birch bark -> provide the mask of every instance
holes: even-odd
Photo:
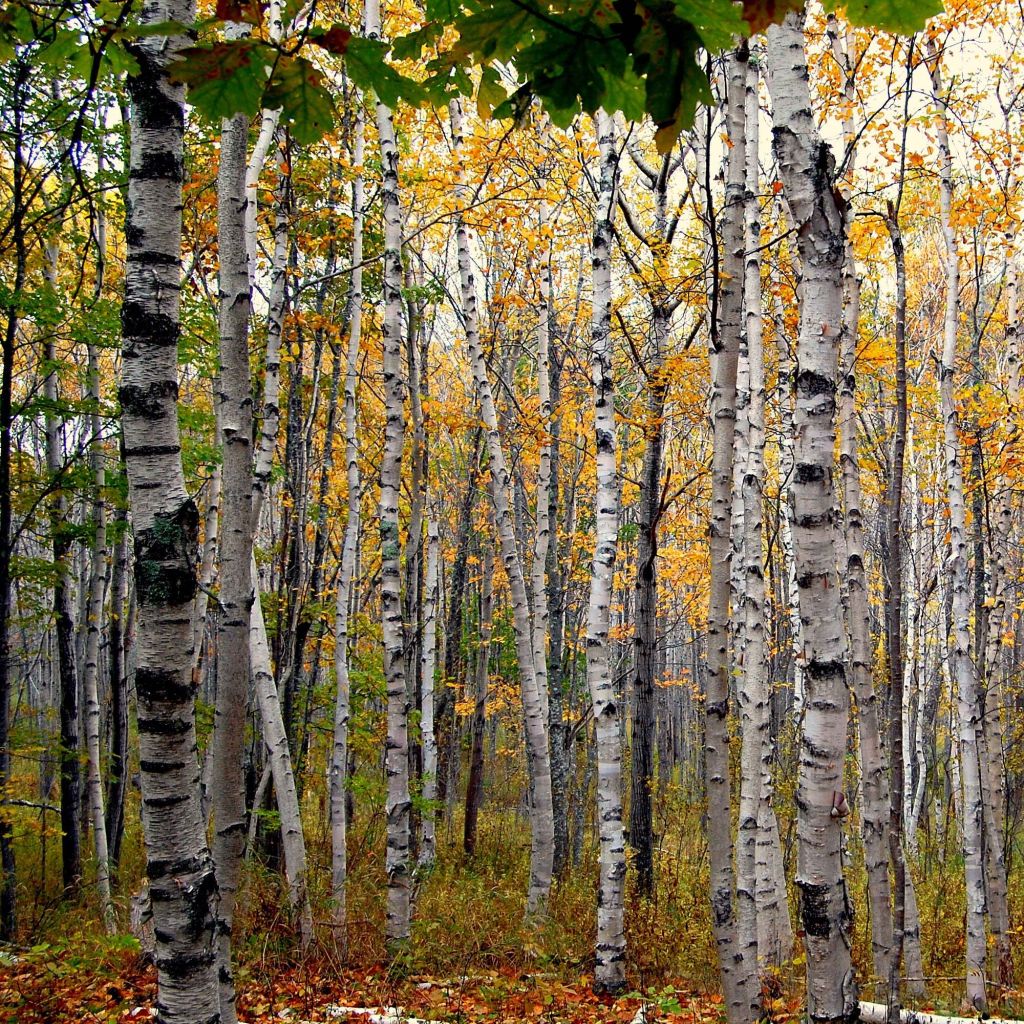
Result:
[[[861,290],[851,247],[847,246],[844,267],[846,291],[845,322],[841,357],[842,365],[838,407],[838,422],[841,438],[840,457],[845,515],[847,599],[847,621],[850,637],[850,664],[851,686],[856,702],[863,793],[861,823],[867,873],[874,975],[887,980],[893,935],[888,844],[889,786],[879,722],[878,699],[872,681],[872,651],[868,583],[864,560],[864,527],[862,510],[855,393],[855,362]]]
[[[383,332],[383,379],[386,421],[379,510],[381,557],[381,600],[387,711],[386,769],[388,783],[386,868],[388,883],[386,938],[392,948],[408,939],[410,926],[410,883],[409,860],[411,802],[409,788],[408,725],[409,702],[404,668],[405,632],[402,619],[399,510],[403,448],[405,433],[405,383],[402,354],[402,229],[399,184],[399,154],[392,111],[378,98],[375,105],[382,170],[382,214],[384,229],[383,274],[384,305]],[[365,33],[371,39],[381,38],[380,0],[366,0],[364,11]]]
[[[65,461],[62,425],[58,418],[59,401],[57,383],[58,362],[55,337],[51,334],[46,337],[40,354],[44,372],[43,393],[48,406],[44,419],[46,467],[53,487],[47,503],[55,574],[52,591],[59,691],[60,744],[58,759],[59,768],[62,882],[66,894],[71,895],[81,885],[81,777],[79,757],[79,678],[75,639],[72,562],[73,554],[68,527],[69,510],[64,479]],[[56,295],[58,248],[55,242],[47,246],[47,260],[44,271],[48,285]]]
[[[611,324],[612,283],[611,266],[612,223],[618,168],[614,122],[603,110],[595,115],[600,153],[600,177],[592,249],[593,284],[591,349],[596,471],[594,506],[595,540],[587,620],[587,675],[595,724],[598,780],[597,789],[597,814],[600,846],[596,954],[594,991],[618,994],[625,986],[624,890],[626,871],[622,797],[621,703],[612,674],[608,637],[617,545],[620,492],[618,479]]]
[[[332,872],[333,924],[338,945],[345,949],[347,860],[347,808],[348,726],[350,714],[349,635],[349,609],[361,523],[361,488],[357,426],[357,381],[362,322],[362,275],[364,208],[364,121],[361,97],[356,96],[352,159],[356,171],[352,185],[352,268],[349,299],[349,335],[344,388],[344,406],[347,500],[347,513],[336,601],[335,643],[336,697],[330,779],[332,842]]]
[[[742,736],[744,762],[749,759],[752,784],[741,798],[740,821],[753,810],[755,821],[754,879],[754,940],[760,967],[779,966],[792,950],[793,936],[789,915],[778,825],[773,804],[772,744],[769,732],[769,670],[766,637],[767,612],[763,545],[765,417],[765,366],[762,325],[761,240],[759,94],[761,53],[755,51],[748,62],[745,90],[744,295],[749,398],[747,405],[747,457],[741,481],[743,516],[743,617],[744,639],[742,674],[743,699],[751,710],[749,725]]]
[[[132,104],[128,194],[126,292],[122,309],[123,365],[119,394],[135,541],[135,574],[138,609],[136,640],[136,682],[143,819],[156,939],[158,984],[157,1019],[161,1024],[206,1024],[219,1018],[215,926],[217,885],[201,812],[194,718],[194,685],[191,679],[192,633],[191,609],[196,586],[193,557],[197,542],[198,512],[185,487],[177,420],[179,308],[184,109],[182,88],[169,82],[166,67],[188,40],[183,36],[140,39],[135,52],[140,70],[127,81]],[[191,2],[155,2],[143,7],[143,24],[193,20]]]
[[[90,587],[86,620],[86,641],[83,683],[87,756],[87,787],[97,866],[97,889],[106,932],[112,934],[116,925],[111,893],[109,846],[107,832],[101,757],[101,709],[99,693],[99,662],[107,579],[107,513],[105,495],[105,458],[100,411],[101,396],[99,350],[93,343],[88,348],[88,393],[92,409],[89,415],[90,444],[89,453],[94,492],[92,504],[95,534],[90,559]],[[102,204],[97,211],[94,236],[97,250],[97,273],[93,296],[101,299],[106,255],[106,216]],[[103,159],[101,150],[98,156],[98,170],[102,173]]]
[[[953,183],[948,128],[948,95],[944,93],[940,58],[933,44],[927,44],[931,70],[932,99],[937,117],[936,130],[939,154],[940,218],[946,252],[946,296],[940,376],[940,413],[944,426],[943,452],[950,537],[950,557],[948,565],[952,602],[948,659],[957,694],[959,754],[963,789],[962,834],[967,901],[966,924],[966,953],[967,999],[982,1013],[987,1007],[985,976],[987,954],[985,920],[987,910],[983,863],[983,806],[978,745],[978,682],[971,652],[970,617],[973,603],[968,578],[968,548],[963,470],[960,449],[959,417],[956,404],[956,357],[959,302],[959,256],[957,238],[952,221]]]
[[[717,322],[712,324],[712,383],[711,412],[713,435],[710,541],[711,574],[708,618],[705,744],[712,913],[726,1010],[730,1024],[742,1024],[760,1017],[760,996],[755,949],[740,946],[735,898],[736,875],[733,868],[732,820],[728,730],[731,563],[730,530],[737,395],[737,367],[743,310],[743,198],[746,174],[744,137],[745,103],[748,49],[743,45],[727,59],[727,129],[730,142],[725,204],[720,218],[723,250],[722,271]]]
[[[471,739],[469,773],[467,784],[463,844],[466,855],[472,857],[476,852],[477,826],[483,793],[484,749],[484,735],[486,723],[486,705],[489,677],[488,673],[492,630],[494,554],[493,544],[487,539],[483,539],[483,545],[481,589],[479,623],[479,637],[474,674],[474,709],[471,721]]]
[[[843,331],[841,275],[845,248],[845,205],[833,190],[834,158],[816,131],[810,105],[802,16],[791,13],[768,33],[769,86],[774,104],[774,145],[784,187],[797,233],[802,275],[799,291],[800,317],[797,357],[793,495],[794,499],[794,546],[801,607],[806,688],[796,802],[798,811],[798,885],[807,959],[809,1017],[820,1022],[854,1020],[858,1008],[850,948],[851,911],[842,869],[842,818],[832,815],[842,791],[848,717],[847,652],[835,551],[834,450],[839,345]]]
[[[424,583],[423,636],[421,656],[421,723],[423,751],[423,779],[422,794],[425,806],[422,824],[422,836],[418,863],[421,868],[431,869],[436,858],[435,817],[431,807],[436,798],[437,748],[434,731],[434,676],[436,664],[436,631],[439,597],[438,562],[440,545],[437,520],[427,519],[427,545],[426,570]]]
[[[281,839],[292,910],[298,914],[303,948],[312,940],[312,917],[306,881],[306,854],[298,793],[279,690],[274,675],[259,591],[259,579],[255,558],[250,558],[253,598],[249,627],[250,665],[281,822]],[[268,331],[265,365],[262,419],[252,475],[252,498],[251,519],[254,529],[258,526],[269,485],[279,426],[280,352],[288,303],[287,281],[289,182],[288,175],[282,172],[278,188],[273,234],[274,244],[268,310]]]
[[[548,208],[546,200],[541,200],[539,214],[539,232],[545,243],[540,255],[538,271],[540,299],[536,340],[539,413],[543,438],[540,449],[536,488],[536,516],[531,573],[533,659],[536,673],[536,683],[546,721],[550,719],[547,649],[548,643],[549,609],[546,575],[546,568],[550,538],[550,495],[552,460],[551,427],[552,412],[550,380],[549,331],[550,307],[550,251],[546,241],[548,226]],[[548,728],[549,750],[554,739]]]
[[[248,325],[251,304],[249,268],[245,240],[245,181],[249,118],[240,114],[222,122],[218,183],[219,331],[218,407],[221,432],[224,527],[220,540],[221,581],[217,625],[218,672],[213,739],[212,805],[214,820],[213,852],[219,892],[218,930],[221,1024],[234,1024],[237,1018],[231,959],[231,937],[236,892],[240,881],[246,834],[246,813],[243,762],[246,715],[250,680],[249,627],[254,591],[250,568],[252,553],[253,460],[252,453],[252,401],[249,364]]]

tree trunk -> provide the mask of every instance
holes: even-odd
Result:
[[[596,734],[598,784],[597,789],[600,876],[597,903],[597,931],[594,991],[618,994],[625,986],[624,895],[626,868],[622,797],[621,704],[612,672],[608,636],[611,620],[620,497],[614,406],[613,345],[611,334],[612,277],[611,264],[612,225],[618,169],[614,123],[610,116],[599,110],[596,117],[600,156],[600,179],[592,251],[593,281],[591,355],[596,467],[594,548],[586,633],[587,677],[592,703]]]
[[[109,762],[105,802],[109,860],[113,874],[119,864],[124,828],[124,816],[128,761],[128,676],[126,666],[126,643],[129,632],[127,598],[128,522],[125,508],[115,511],[115,534],[111,579],[108,642],[109,685],[111,705],[110,718],[111,724],[108,745]]]
[[[45,364],[44,395],[48,406],[45,416],[45,443],[47,468],[50,479],[49,517],[54,567],[53,604],[60,700],[60,749],[59,756],[62,877],[65,892],[71,896],[81,884],[81,785],[79,751],[79,686],[72,590],[72,554],[68,518],[68,505],[62,477],[66,471],[61,426],[58,420],[57,355],[54,337],[46,337],[42,358]],[[57,291],[57,246],[48,246],[46,272],[47,281],[55,296]]]
[[[192,638],[191,610],[196,586],[194,564],[199,514],[184,485],[176,405],[179,316],[184,107],[182,88],[168,81],[167,66],[187,40],[184,36],[142,38],[134,50],[140,71],[127,81],[131,99],[131,165],[128,188],[126,293],[122,311],[123,364],[120,400],[135,542],[135,574],[138,609],[136,673],[143,821],[153,910],[158,980],[157,1020],[162,1024],[205,1024],[219,1017],[215,924],[217,885],[201,812],[194,718],[195,687],[191,678]],[[193,6],[187,1],[155,5],[142,14],[146,25],[172,18],[187,25],[193,19]]]
[[[248,636],[250,665],[281,822],[281,839],[292,910],[298,915],[302,945],[306,948],[312,939],[312,917],[306,880],[306,853],[297,788],[280,694],[274,677],[259,591],[259,579],[255,558],[250,558],[253,593]],[[260,443],[254,459],[251,518],[254,530],[259,523],[269,484],[279,425],[280,350],[288,302],[286,266],[288,249],[288,215],[290,184],[288,174],[282,171],[279,182],[274,227],[274,250],[268,308],[268,330]]]
[[[242,763],[250,677],[249,632],[254,590],[251,571],[253,486],[252,423],[248,333],[250,283],[245,241],[245,179],[249,117],[239,114],[222,122],[218,185],[218,239],[220,304],[218,402],[222,441],[224,531],[220,539],[221,580],[217,624],[218,675],[213,737],[212,805],[214,820],[213,852],[219,893],[218,930],[221,1024],[233,1024],[237,1020],[231,958],[231,937],[235,899],[240,880],[246,835],[245,783]]]
[[[834,475],[835,419],[839,344],[843,331],[841,277],[845,248],[845,205],[834,191],[834,160],[828,147],[817,135],[811,110],[801,15],[792,14],[768,32],[768,76],[774,107],[774,143],[783,185],[797,231],[801,267],[800,318],[797,357],[793,495],[794,501],[793,539],[801,607],[815,611],[802,619],[806,687],[796,801],[798,814],[798,859],[797,876],[807,957],[808,1015],[817,1022],[851,1021],[857,1013],[856,987],[850,952],[851,911],[842,868],[842,792],[848,718],[847,657],[834,533]]]
[[[741,947],[737,931],[728,730],[731,563],[730,523],[732,510],[733,454],[736,429],[737,372],[743,303],[743,195],[745,188],[745,100],[748,51],[744,43],[728,60],[727,130],[730,143],[725,204],[720,221],[724,258],[720,272],[715,251],[712,303],[712,385],[711,408],[713,436],[711,521],[709,526],[711,571],[708,613],[705,742],[712,914],[728,1024],[745,1024],[760,1018],[760,995],[755,948]],[[711,206],[710,181],[705,184]]]
[[[867,874],[874,974],[880,979],[889,979],[890,952],[894,938],[889,869],[888,832],[889,799],[887,769],[881,737],[878,701],[872,678],[872,653],[868,582],[864,559],[865,542],[862,510],[855,395],[856,379],[855,373],[860,301],[860,286],[851,246],[847,245],[844,267],[846,300],[838,416],[841,439],[840,456],[845,516],[847,622],[850,638],[851,687],[856,700],[863,790],[861,820]]]
[[[11,591],[11,565],[14,544],[11,478],[13,410],[13,381],[20,309],[20,295],[25,285],[27,266],[25,176],[23,117],[30,68],[27,60],[18,60],[14,68],[11,143],[12,152],[10,225],[15,257],[10,301],[5,310],[6,318],[0,355],[0,790],[5,792],[11,776],[10,745],[11,661],[10,631]],[[16,938],[17,916],[16,864],[12,824],[7,815],[0,815],[0,938],[10,943]]]
[[[479,639],[474,676],[474,708],[470,729],[471,740],[469,770],[466,797],[463,846],[467,857],[473,857],[476,851],[478,818],[483,796],[484,750],[484,737],[486,722],[486,704],[488,685],[488,669],[493,618],[492,611],[494,560],[494,550],[489,538],[484,538],[479,624]]]
[[[546,572],[551,526],[550,488],[551,484],[552,440],[550,430],[552,415],[550,380],[549,329],[550,313],[550,253],[545,236],[548,226],[547,200],[541,200],[538,230],[544,244],[539,263],[539,301],[537,332],[537,377],[540,426],[543,433],[540,449],[536,488],[536,520],[531,571],[532,629],[533,662],[536,674],[536,685],[546,724],[550,723],[550,710],[547,648],[548,644],[549,614]],[[549,757],[554,758],[553,744],[557,741],[548,728]],[[554,830],[554,788],[552,784],[552,826]]]
[[[111,897],[109,850],[104,802],[101,756],[101,710],[99,692],[99,660],[107,577],[107,542],[105,489],[105,472],[101,420],[99,413],[100,391],[99,353],[94,345],[90,345],[88,353],[89,395],[96,408],[90,414],[90,459],[93,476],[94,495],[93,500],[94,537],[91,555],[90,589],[87,619],[87,636],[83,686],[86,708],[86,742],[88,757],[88,794],[97,866],[97,889],[106,930],[112,934],[116,925]]]
[[[399,154],[391,109],[377,99],[376,114],[382,169],[382,216],[384,227],[383,272],[384,307],[383,330],[383,367],[386,421],[384,450],[381,466],[380,521],[381,567],[381,604],[387,707],[386,773],[388,782],[387,811],[387,870],[388,886],[386,937],[391,950],[408,939],[410,927],[410,808],[408,742],[408,693],[404,670],[405,632],[402,619],[399,511],[405,420],[406,384],[403,373],[401,328],[402,316],[402,229],[399,190]],[[365,0],[365,28],[368,38],[381,38],[379,0]]]
[[[421,655],[421,722],[423,753],[423,783],[422,794],[424,805],[422,824],[422,838],[418,861],[420,868],[432,869],[436,857],[435,816],[432,807],[436,797],[437,751],[434,729],[434,676],[436,664],[436,628],[439,598],[438,566],[439,552],[438,524],[434,519],[427,519],[427,551],[423,614],[423,633]]]
[[[358,172],[352,182],[352,267],[349,297],[349,335],[344,390],[344,411],[347,495],[347,514],[336,598],[335,643],[336,695],[332,756],[330,766],[330,800],[332,835],[332,875],[333,923],[336,943],[343,952],[347,948],[346,925],[347,842],[348,732],[351,705],[349,665],[349,607],[360,533],[361,493],[357,423],[357,386],[363,310],[362,275],[364,213],[364,182],[362,173]],[[352,154],[353,167],[362,168],[364,158],[364,123],[361,97],[357,95],[354,102],[355,114]]]
[[[743,626],[744,630],[742,695],[750,710],[749,727],[743,732],[743,755],[757,781],[741,798],[741,823],[747,810],[755,815],[754,886],[753,893],[757,958],[760,968],[779,967],[791,953],[793,937],[788,908],[778,825],[773,804],[772,762],[773,756],[769,716],[769,668],[766,635],[767,599],[764,572],[764,533],[765,365],[762,330],[761,241],[759,161],[759,61],[748,61],[745,94],[744,295],[749,398],[747,405],[747,458],[741,481],[743,516]]]
[[[985,920],[987,910],[983,863],[983,807],[977,734],[979,701],[977,676],[971,653],[970,618],[973,600],[968,581],[968,538],[966,530],[965,493],[961,458],[955,372],[959,294],[959,252],[952,216],[953,182],[947,123],[947,101],[944,97],[939,54],[929,42],[933,101],[937,117],[936,124],[939,158],[941,224],[946,248],[946,297],[940,377],[940,412],[944,425],[944,454],[950,541],[949,577],[952,594],[951,631],[948,659],[957,694],[958,733],[963,791],[962,833],[967,900],[966,927],[966,954],[967,998],[981,1013],[987,1010],[985,975],[987,955]]]

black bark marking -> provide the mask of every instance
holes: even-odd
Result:
[[[179,736],[187,734],[193,728],[193,724],[190,720],[155,718],[140,718],[138,720],[138,727],[140,734],[167,736]]]
[[[129,300],[122,305],[121,319],[123,335],[127,338],[137,338],[156,345],[169,346],[179,344],[180,326],[177,320],[163,313],[151,312],[141,302]]]
[[[825,467],[819,464],[809,463],[799,463],[795,466],[794,479],[795,484],[804,484],[821,483],[826,479],[827,473]]]
[[[172,514],[157,514],[152,526],[137,532],[135,538],[136,582],[140,604],[162,606],[185,604],[193,599],[196,590],[195,557],[198,545],[199,517],[197,507],[191,499],[187,499]]]
[[[811,659],[806,666],[805,673],[816,681],[825,681],[836,678],[845,678],[845,667],[841,661],[829,661],[818,659]]]
[[[130,169],[130,177],[137,180],[167,180],[177,183],[183,182],[185,178],[183,160],[177,154],[166,151],[143,153],[137,164]]]
[[[800,909],[802,924],[807,935],[815,938],[828,939],[831,933],[831,924],[829,914],[829,886],[825,884],[815,884],[798,879],[796,883],[800,893]]]

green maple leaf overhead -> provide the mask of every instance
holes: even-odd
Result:
[[[910,35],[922,29],[927,19],[943,12],[943,0],[847,0],[841,4],[834,0],[825,0],[826,10],[842,9],[851,23],[858,26],[876,28],[895,33]]]
[[[727,51],[739,39],[767,28],[802,6],[804,0],[426,0],[426,24],[391,43],[352,36],[344,26],[313,30],[310,41],[344,60],[351,79],[364,90],[372,90],[386,105],[434,103],[444,105],[454,92],[473,93],[469,69],[479,67],[484,76],[476,90],[479,111],[496,118],[517,116],[539,97],[556,125],[567,126],[579,112],[619,111],[634,121],[647,113],[656,123],[658,149],[667,153],[680,133],[691,125],[698,106],[711,100],[704,67],[706,54]],[[264,43],[245,39],[190,47],[175,68],[176,77],[190,86],[190,101],[213,119],[280,105],[297,140],[314,141],[333,125],[333,103],[321,75],[304,56],[276,53]],[[922,29],[927,19],[943,9],[940,0],[823,0],[827,9],[843,8],[851,23],[907,35]],[[422,83],[400,73],[393,62],[424,60],[424,51],[439,44],[448,25],[458,30],[458,42],[426,63],[428,78]],[[521,86],[508,99],[492,66],[503,62],[518,76]],[[221,11],[257,10],[250,0],[220,0]]]
[[[230,42],[221,42],[186,48],[180,52],[180,58],[171,65],[170,74],[173,79],[189,86],[189,101],[207,117],[213,120],[232,117],[239,112],[253,117],[260,109],[274,56],[273,51],[263,43],[249,38]]]
[[[273,80],[266,93],[265,102],[268,107],[280,107],[284,118],[296,140],[301,144],[310,144],[319,140],[334,126],[334,109],[331,95],[325,87],[323,75],[304,57],[281,58],[275,67]]]

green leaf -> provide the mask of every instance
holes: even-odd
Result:
[[[606,110],[620,110],[627,120],[638,121],[644,117],[645,84],[635,73],[632,66],[628,66],[619,74],[603,72],[604,86],[604,98],[602,104]]]
[[[507,98],[506,92],[502,85],[497,71],[489,64],[482,69],[480,83],[477,92],[477,110],[480,117],[484,119],[489,118],[496,107],[500,106]]]
[[[742,9],[730,0],[674,0],[673,4],[676,15],[693,26],[697,31],[705,47],[711,51],[723,50],[730,47],[736,37],[746,37],[749,33],[749,28],[742,14]]]
[[[427,100],[427,93],[420,84],[400,74],[386,61],[387,44],[366,38],[352,38],[345,56],[347,72],[358,87],[364,90],[373,90],[377,97],[389,108],[395,108],[401,99],[418,106]]]
[[[426,0],[425,12],[428,20],[447,24],[455,21],[459,12],[459,0]]]
[[[825,0],[824,7],[829,11],[843,8],[849,21],[854,25],[880,29],[894,33],[910,35],[922,29],[929,18],[942,13],[944,8],[942,0],[849,0],[845,3],[840,3],[835,0]]]
[[[284,118],[296,140],[301,144],[308,145],[318,141],[330,130],[334,123],[334,110],[331,95],[324,86],[324,76],[306,59],[301,57],[281,58],[277,65],[265,98],[265,103],[268,108],[280,107]]]
[[[189,86],[189,101],[206,117],[213,120],[231,117],[239,112],[253,117],[261,108],[268,72],[273,62],[273,52],[264,44],[252,39],[241,39],[228,42],[220,42],[187,48],[181,52],[182,58],[172,63],[170,70],[172,78]]]
[[[480,6],[476,12],[457,21],[461,48],[485,60],[508,60],[520,54],[524,38],[528,38],[527,31],[540,20],[528,10],[508,0],[494,0]]]
[[[428,23],[417,30],[394,39],[391,47],[393,57],[398,60],[418,60],[424,47],[432,45],[440,36],[443,27],[436,23]]]

